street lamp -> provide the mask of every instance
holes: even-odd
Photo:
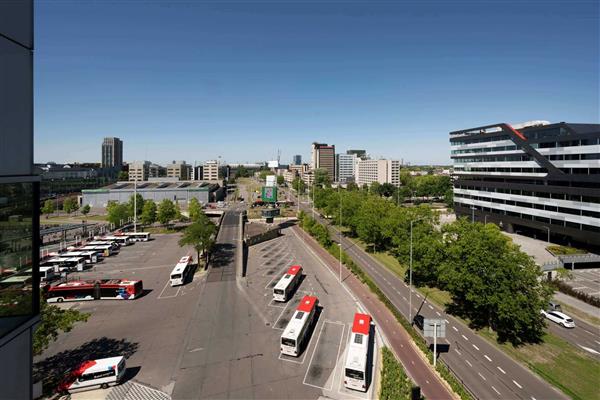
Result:
[[[338,183],[339,205],[340,210],[339,219],[339,273],[339,281],[341,284],[342,280],[342,228],[342,200],[340,187],[341,185],[342,184]]]
[[[410,252],[409,275],[409,323],[413,324],[412,323],[412,274],[413,254],[413,223],[417,222],[421,220],[425,219],[425,217],[421,217],[410,221]]]

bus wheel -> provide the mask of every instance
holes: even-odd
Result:
[[[107,389],[109,385],[106,383],[102,383],[100,387],[103,389]]]

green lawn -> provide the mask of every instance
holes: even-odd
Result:
[[[563,255],[582,254],[586,254],[587,252],[586,251],[571,247],[567,246],[555,245],[550,245],[552,246],[547,246],[546,249],[551,253],[555,255]]]

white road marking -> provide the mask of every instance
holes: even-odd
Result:
[[[402,296],[403,300],[406,301],[407,301],[407,298],[404,296]]]
[[[453,330],[457,332],[458,332],[458,329],[454,326],[452,326]]]
[[[483,356],[490,362],[492,362],[492,359],[486,355]]]
[[[442,316],[441,315],[437,310],[436,313],[438,316]]]
[[[593,354],[597,354],[596,355],[600,354],[600,352],[597,351],[591,348],[577,344],[579,347]]]
[[[314,387],[326,390],[333,390],[333,378],[330,382],[332,387],[327,388],[312,384],[306,382],[306,379],[315,354],[317,351],[321,334],[324,327],[326,323],[341,325],[342,327],[342,333],[340,337],[340,341],[336,358],[336,360],[339,359],[339,355],[341,348],[344,335],[345,328],[345,324],[338,322],[336,322],[325,320],[321,327],[314,349],[309,362],[305,376],[303,380],[303,384]],[[336,371],[338,362],[337,361],[334,368],[333,375],[335,376]]]
[[[469,361],[465,359],[465,361],[471,368],[472,366],[472,365]]]
[[[464,335],[460,335],[462,336],[464,340],[468,341],[468,338]]]
[[[434,309],[433,306],[432,306],[428,304],[428,306],[432,311]]]
[[[479,351],[480,349],[474,344],[471,345],[475,348],[475,349]]]
[[[485,382],[486,380],[486,379],[482,374],[478,372],[478,374]]]
[[[461,355],[461,353],[456,349],[454,349],[457,354]]]
[[[501,395],[501,393],[493,386],[490,387],[499,395]]]
[[[504,374],[506,374],[506,373],[501,367],[497,366],[497,369]]]
[[[513,380],[511,381],[520,389],[522,389],[522,387],[517,381]]]

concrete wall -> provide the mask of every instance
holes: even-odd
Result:
[[[2,338],[7,341],[0,344],[0,375],[2,384],[0,388],[0,398],[13,400],[30,399],[32,387],[31,377],[32,359],[32,352],[31,343],[32,331],[30,327],[20,333],[8,338]]]

